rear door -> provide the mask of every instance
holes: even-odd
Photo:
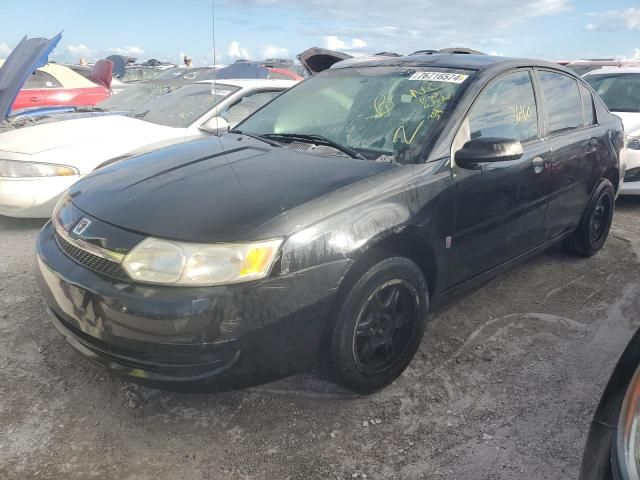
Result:
[[[40,70],[36,70],[25,84],[25,89],[32,93],[31,100],[41,105],[50,106],[67,105],[71,104],[69,96],[63,89],[62,84],[54,77],[48,73]]]
[[[534,163],[547,153],[549,147],[541,137],[538,102],[532,83],[532,70],[520,69],[500,76],[487,85],[476,99],[455,140],[452,149],[453,156],[467,141],[480,137],[498,137],[520,140],[525,154],[517,160],[483,164],[482,169],[465,169],[453,164],[456,187],[455,228],[452,243],[454,261],[451,271],[452,285],[484,272],[533,248],[539,244],[546,211],[548,175],[546,170]]]
[[[551,148],[549,159],[551,171],[549,205],[544,228],[544,240],[550,240],[577,226],[581,218],[592,191],[599,176],[599,161],[605,153],[604,144],[595,114],[591,92],[573,77],[557,71],[536,69],[537,82],[544,102],[545,124],[545,135]]]

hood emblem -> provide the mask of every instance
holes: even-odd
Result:
[[[85,231],[89,226],[92,222],[88,219],[86,218],[82,218],[76,225],[73,229],[72,232],[77,235],[80,235],[85,232]]]

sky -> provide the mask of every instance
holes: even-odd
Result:
[[[117,52],[144,60],[152,58],[179,63],[185,53],[198,65],[213,64],[214,38],[217,63],[229,63],[236,59],[293,58],[306,48],[315,46],[339,50],[356,56],[384,51],[407,53],[422,49],[462,46],[493,54],[554,60],[615,57],[640,58],[640,0],[450,0],[404,0],[397,2],[386,0],[216,0],[212,9],[212,0],[108,0],[104,2],[32,0],[11,1],[3,0],[0,34],[0,58],[4,58],[23,36],[50,37],[63,30],[63,38],[50,58],[60,62],[77,62],[81,57],[92,61]]]

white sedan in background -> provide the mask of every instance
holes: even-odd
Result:
[[[224,133],[273,98],[297,82],[286,80],[225,80],[214,83],[210,81],[187,84],[162,95],[143,97],[143,102],[132,97],[131,90],[106,100],[90,111],[49,113],[42,116],[17,117],[14,121],[0,123],[0,214],[15,217],[45,218],[50,216],[60,195],[80,178],[109,163],[136,155],[144,151],[198,136]]]
[[[624,67],[620,68],[604,68],[592,71],[582,76],[601,97],[607,105],[610,111],[622,119],[626,135],[626,148],[623,152],[623,163],[626,168],[623,184],[620,189],[620,195],[640,195],[640,67]]]

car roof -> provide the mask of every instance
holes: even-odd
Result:
[[[640,74],[640,66],[636,67],[629,67],[607,68],[602,68],[588,72],[585,76],[599,75],[608,74],[619,74],[617,73],[626,74]]]
[[[492,69],[505,70],[511,68],[531,66],[537,66],[560,70],[575,76],[573,72],[555,63],[538,60],[486,55],[462,54],[431,54],[429,55],[413,55],[397,57],[363,57],[344,60],[333,65],[330,69],[337,69],[355,67],[395,66],[400,67],[425,67],[446,68],[465,69],[481,71]]]
[[[60,64],[48,63],[48,64],[38,69],[51,75],[62,84],[64,88],[89,88],[96,87],[97,85],[78,73],[66,66]]]
[[[270,79],[221,79],[216,81],[217,84],[234,86],[241,88],[272,87],[279,88],[289,88],[299,82],[292,80]],[[213,84],[214,80],[202,80],[194,83],[206,83]]]

